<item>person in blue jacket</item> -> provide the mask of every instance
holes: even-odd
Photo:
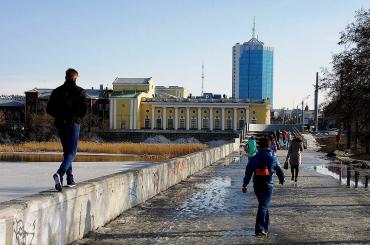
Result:
[[[273,188],[274,182],[274,174],[276,173],[279,179],[280,184],[283,185],[284,181],[284,172],[280,166],[278,160],[272,153],[270,148],[271,146],[271,140],[268,138],[261,138],[259,144],[260,149],[257,154],[250,159],[246,167],[245,176],[243,181],[242,192],[245,193],[247,192],[247,187],[253,175],[254,191],[259,203],[258,208],[255,227],[255,232],[256,236],[265,236],[268,234],[269,218],[269,207],[272,197]]]

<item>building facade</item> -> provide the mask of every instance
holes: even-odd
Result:
[[[259,100],[264,99],[269,99],[272,107],[273,103],[273,48],[266,45],[253,36],[249,41],[242,44],[236,43],[232,50],[232,97],[239,99],[246,99],[246,98]]]
[[[249,123],[270,124],[270,104],[268,100],[232,99],[215,99],[193,98],[160,98],[155,96],[154,89],[154,82],[152,78],[117,78],[113,83],[113,92],[110,97],[110,124],[109,129],[116,130],[160,129],[165,130],[240,130]]]
[[[171,86],[167,87],[163,86],[157,86],[156,85],[155,90],[156,97],[169,98],[186,98],[189,96],[189,92],[186,88],[178,86]]]

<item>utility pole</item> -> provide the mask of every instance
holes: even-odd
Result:
[[[316,72],[316,77],[315,94],[314,108],[315,112],[314,110],[315,124],[315,132],[318,132],[318,92],[319,88],[318,83],[318,72]]]
[[[302,112],[301,110],[302,116],[301,114],[302,119],[301,124],[302,122],[302,132],[304,132],[304,100],[302,100]]]

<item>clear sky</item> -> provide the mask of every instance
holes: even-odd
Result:
[[[231,72],[232,46],[236,43],[250,40],[253,17],[256,16],[256,28],[260,40],[275,48],[274,67],[274,97],[275,107],[291,107],[307,95],[312,94],[308,105],[312,106],[315,74],[321,67],[329,65],[331,55],[338,50],[337,43],[340,31],[353,20],[355,10],[370,5],[369,0],[256,0],[139,0],[135,1],[85,0],[42,1],[38,0],[0,0],[0,94],[22,94],[26,90],[36,87],[43,88],[53,88],[64,81],[64,71],[71,66],[80,72],[79,84],[86,88],[99,85],[110,86],[115,77],[153,77],[158,85],[178,85],[187,87],[195,95],[201,94],[201,63],[205,63],[205,91],[231,95]]]

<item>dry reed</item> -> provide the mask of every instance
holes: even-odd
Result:
[[[119,143],[99,143],[87,141],[80,141],[78,147],[78,152],[101,153],[124,154],[151,155],[156,156],[171,157],[185,155],[194,152],[206,149],[208,145],[202,144],[151,144]],[[28,142],[20,144],[12,145],[0,145],[0,152],[57,152],[62,151],[62,148],[60,142],[54,141],[49,142]]]

